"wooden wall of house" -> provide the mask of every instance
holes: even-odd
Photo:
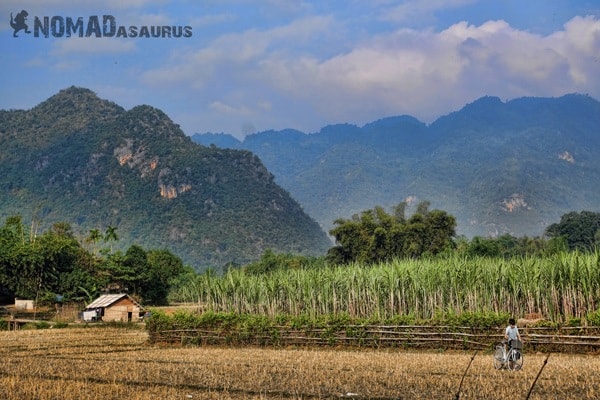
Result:
[[[136,322],[140,320],[140,309],[139,305],[134,302],[129,298],[126,297],[118,301],[110,306],[105,308],[104,313],[102,320],[106,322],[115,322],[113,321],[126,322],[130,321],[132,322]]]

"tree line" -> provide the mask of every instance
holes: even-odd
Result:
[[[265,251],[261,259],[241,267],[249,274],[259,274],[279,269],[291,269],[321,267],[327,265],[347,265],[357,263],[370,265],[400,259],[416,259],[427,257],[463,256],[469,258],[484,257],[508,259],[513,257],[534,256],[546,256],[571,251],[590,252],[600,248],[600,214],[588,211],[566,213],[562,216],[560,222],[552,224],[546,228],[543,235],[538,237],[517,237],[507,234],[496,237],[486,237],[476,236],[470,239],[456,235],[456,218],[442,210],[429,210],[430,203],[425,201],[418,204],[414,213],[410,216],[406,216],[407,202],[401,202],[389,212],[379,206],[354,215],[348,219],[337,219],[329,233],[335,240],[335,246],[329,249],[325,258],[309,258],[288,254],[276,254],[269,250]]]
[[[414,213],[409,218],[405,214],[407,203],[403,202],[392,208],[391,214],[378,206],[371,210],[366,210],[348,219],[338,219],[330,233],[335,238],[336,246],[330,249],[327,255],[330,262],[338,264],[357,262],[371,264],[396,259],[413,258],[449,253],[456,253],[467,256],[477,257],[481,256],[496,257],[530,256],[554,254],[564,251],[592,251],[600,247],[600,213],[586,211],[568,213],[562,216],[560,222],[547,226],[542,237],[517,237],[507,234],[496,237],[487,237],[475,236],[470,240],[456,235],[456,218],[442,210],[429,210],[430,203],[425,201],[418,204]]]
[[[166,304],[168,292],[173,280],[187,271],[181,259],[166,250],[146,250],[137,245],[130,246],[124,253],[120,251],[112,252],[112,243],[118,240],[117,227],[108,227],[103,235],[98,229],[93,229],[84,242],[93,246],[89,249],[75,237],[69,224],[62,222],[56,223],[48,230],[40,234],[24,225],[20,216],[10,216],[0,228],[0,296],[7,298],[14,297],[28,298],[43,302],[53,302],[59,300],[88,302],[103,291],[113,290],[128,293],[144,304]],[[100,240],[111,247],[97,250],[96,246]]]
[[[44,233],[38,234],[24,225],[20,216],[11,216],[0,229],[0,297],[9,298],[14,297],[31,298],[43,301],[56,301],[57,295],[68,301],[88,302],[103,291],[116,291],[129,293],[142,303],[156,305],[166,304],[171,290],[178,290],[196,272],[190,266],[184,266],[182,260],[167,250],[146,250],[134,243],[125,251],[113,251],[112,244],[118,240],[117,227],[110,226],[103,232],[98,229],[90,229],[88,238],[78,240],[67,223],[57,223]],[[300,269],[357,264],[368,265],[400,259],[414,259],[455,255],[470,257],[501,257],[548,255],[573,250],[587,252],[600,248],[600,213],[586,211],[569,213],[562,216],[560,222],[547,226],[543,237],[514,237],[508,234],[493,238],[475,237],[470,240],[456,236],[456,219],[443,210],[429,210],[430,202],[421,202],[411,216],[406,215],[407,203],[401,202],[389,212],[379,206],[346,219],[338,219],[330,233],[335,238],[335,244],[324,257],[308,257],[290,254],[277,254],[267,249],[260,259],[245,265],[227,264],[224,269],[239,268],[252,275],[258,275],[281,269]]]

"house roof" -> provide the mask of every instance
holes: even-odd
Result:
[[[95,308],[99,308],[108,307],[123,298],[128,297],[136,304],[139,305],[136,301],[132,299],[126,294],[106,294],[108,295],[103,295],[98,298],[88,305],[87,305],[86,309]]]

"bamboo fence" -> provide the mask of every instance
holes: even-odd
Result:
[[[150,342],[155,343],[162,343],[186,345],[218,345],[241,346],[251,345],[266,346],[321,346],[351,348],[412,348],[437,349],[490,350],[503,339],[503,330],[497,329],[449,326],[421,326],[350,325],[339,328],[291,328],[287,326],[272,326],[262,332],[250,332],[238,330],[217,329],[175,329],[150,332]],[[526,351],[559,352],[596,352],[600,350],[600,327],[581,327],[530,327],[520,328]]]

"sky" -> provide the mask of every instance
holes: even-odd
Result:
[[[525,96],[555,97],[570,93],[584,93],[600,100],[600,0],[375,0],[369,1],[275,0],[45,0],[2,0],[0,10],[5,22],[0,25],[0,109],[30,109],[61,90],[74,85],[91,89],[99,96],[129,109],[144,103],[162,110],[189,135],[207,132],[228,133],[240,138],[252,132],[293,128],[311,134],[330,124],[348,123],[360,126],[388,116],[411,115],[427,124],[483,96],[497,96],[504,101]],[[15,32],[9,20],[26,9],[29,33]],[[82,17],[83,29],[69,28],[69,22]],[[44,17],[48,18],[47,38],[44,33]],[[36,36],[34,20],[39,19]],[[110,23],[103,30],[103,19]]]

